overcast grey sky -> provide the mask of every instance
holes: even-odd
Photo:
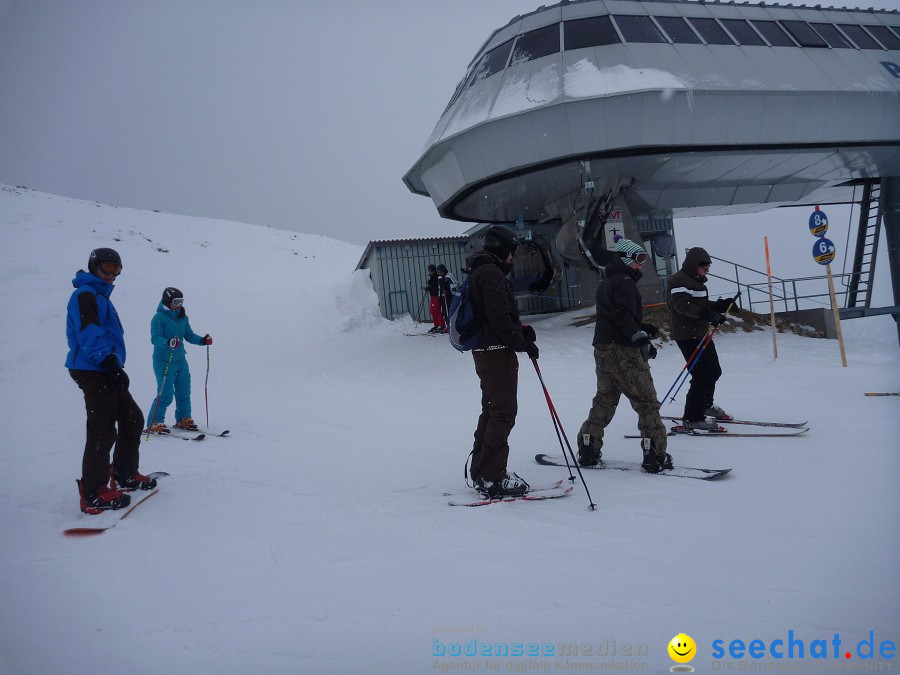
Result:
[[[0,0],[0,182],[111,204],[257,223],[364,243],[370,239],[459,233],[463,225],[440,219],[430,199],[410,194],[400,179],[417,158],[466,67],[488,36],[515,16],[538,8],[541,0],[141,0]],[[875,6],[897,8],[900,0],[882,0]]]
[[[111,204],[230,219],[328,235],[362,244],[371,238],[457,233],[463,227],[440,219],[430,199],[409,193],[400,179],[417,158],[470,60],[494,29],[541,4],[536,0],[311,1],[263,0],[0,0],[0,181]]]

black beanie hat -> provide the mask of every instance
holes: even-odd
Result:
[[[501,260],[505,260],[511,252],[514,254],[519,245],[519,241],[515,233],[511,228],[500,225],[493,225],[485,232],[483,248],[488,251],[498,256]]]

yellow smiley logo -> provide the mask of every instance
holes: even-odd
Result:
[[[677,663],[687,663],[694,658],[696,651],[696,645],[692,637],[684,633],[680,633],[671,639],[668,645],[668,652],[673,661]]]

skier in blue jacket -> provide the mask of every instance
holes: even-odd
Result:
[[[191,383],[189,367],[185,356],[184,341],[197,345],[212,345],[212,339],[209,334],[200,337],[192,330],[183,305],[184,295],[178,288],[167,287],[164,291],[156,312],[151,321],[150,327],[151,341],[154,347],[153,366],[157,382],[157,396],[153,401],[148,418],[148,431],[155,433],[169,433],[164,423],[166,411],[174,396],[176,407],[174,428],[196,431],[197,426],[191,417]]]
[[[69,350],[65,364],[72,378],[83,392],[87,417],[85,446],[82,464],[82,478],[78,481],[81,511],[95,516],[105,510],[123,508],[131,503],[127,491],[138,489],[148,490],[156,487],[156,481],[138,472],[140,436],[143,425],[143,413],[128,391],[129,379],[123,368],[126,356],[123,327],[110,297],[116,280],[122,270],[121,258],[115,250],[108,248],[97,248],[90,253],[87,272],[79,270],[72,282],[75,289],[68,302],[66,331]],[[111,472],[110,453],[114,444],[115,448]]]

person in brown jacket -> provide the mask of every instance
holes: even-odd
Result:
[[[518,352],[526,352],[531,360],[539,357],[533,328],[521,324],[511,284],[506,277],[512,269],[512,261],[519,244],[517,237],[510,228],[494,224],[486,231],[483,250],[472,253],[467,261],[470,292],[476,315],[482,327],[481,339],[472,354],[482,393],[482,407],[475,432],[470,473],[476,489],[490,498],[524,495],[529,486],[525,480],[506,469],[509,453],[508,437],[515,423],[517,408]]]
[[[734,300],[730,298],[709,302],[706,282],[711,263],[710,257],[705,249],[696,246],[688,251],[680,270],[670,278],[667,288],[667,304],[671,317],[672,335],[687,361],[692,357],[711,326],[718,326],[727,319],[723,314]],[[708,420],[707,416],[724,421],[734,419],[714,403],[716,383],[721,376],[722,372],[714,342],[710,340],[691,371],[691,380],[689,390],[686,396],[683,417],[683,426],[689,430],[717,431],[720,427],[712,420]]]

